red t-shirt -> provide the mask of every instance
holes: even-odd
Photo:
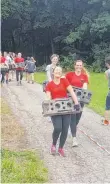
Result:
[[[5,59],[6,61],[5,57],[1,56],[0,61],[0,63],[5,63]]]
[[[85,74],[81,73],[78,77],[78,74],[77,76],[75,72],[70,72],[66,74],[66,80],[67,78],[70,84],[71,85],[77,87],[82,88],[84,83],[88,83],[88,76]]]
[[[68,97],[67,94],[67,87],[70,85],[67,79],[63,78],[62,79],[61,77],[60,82],[59,84],[55,84],[54,81],[49,82],[46,87],[46,93],[48,90],[51,94],[52,99],[61,98],[67,98]]]
[[[16,57],[15,59],[15,63],[19,63],[24,62],[24,58],[21,57],[21,58]],[[17,67],[19,68],[16,68],[16,70],[23,70],[25,68],[21,67]]]

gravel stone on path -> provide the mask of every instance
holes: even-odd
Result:
[[[72,141],[70,131],[68,135],[68,138],[65,145],[66,157],[64,158],[57,156],[52,156],[49,152],[51,144],[52,138],[52,132],[53,128],[51,123],[47,120],[49,119],[42,116],[42,102],[45,98],[45,93],[42,92],[42,86],[36,83],[34,84],[29,84],[24,81],[22,86],[16,86],[16,82],[14,81],[10,82],[8,86],[4,85],[2,88],[2,94],[8,102],[19,122],[24,128],[26,132],[29,144],[29,148],[32,149],[39,150],[46,165],[49,170],[50,183],[110,183],[110,155],[109,155],[92,141],[78,129],[77,135],[79,146],[75,148],[71,148]],[[101,116],[97,114],[88,108],[84,108],[84,111],[80,122],[78,126],[81,130],[85,131],[85,132],[99,143],[110,152],[110,126],[105,126],[101,125]]]

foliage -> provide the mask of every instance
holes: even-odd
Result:
[[[25,56],[30,55],[35,56],[38,60],[38,64],[42,65],[49,62],[49,56],[53,53],[57,53],[61,56],[63,61],[62,64],[64,67],[71,66],[71,60],[70,55],[76,54],[77,56],[86,60],[88,65],[98,66],[98,72],[102,71],[104,63],[104,58],[110,53],[109,49],[110,45],[110,0],[77,0],[62,0],[24,0],[2,0],[1,4],[2,14],[2,50],[15,51],[22,51]],[[103,44],[103,49],[101,48]]]
[[[70,54],[67,56],[61,56],[60,64],[65,71],[69,70],[69,69],[73,70],[74,64],[74,60],[75,62],[77,58],[76,54]]]

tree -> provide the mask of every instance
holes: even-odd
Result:
[[[10,51],[10,49],[17,52],[20,51],[24,53],[24,55],[32,55],[38,58],[39,64],[48,63],[50,54],[55,53],[61,54],[63,65],[67,66],[70,62],[70,66],[72,58],[82,58],[87,64],[91,65],[95,68],[98,68],[97,71],[101,71],[100,64],[103,69],[104,64],[104,60],[105,56],[109,54],[110,42],[110,0],[61,0],[6,0],[2,0],[2,50],[6,50]]]

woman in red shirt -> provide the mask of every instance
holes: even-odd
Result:
[[[85,68],[84,68],[82,60],[78,60],[76,61],[74,66],[75,70],[74,72],[70,72],[66,74],[66,79],[68,79],[68,80],[72,86],[80,88],[87,89],[88,81],[89,76]],[[72,114],[71,117],[71,121],[70,126],[73,139],[72,147],[73,145],[73,147],[78,145],[76,137],[76,132],[77,124],[78,124],[82,114],[82,112],[79,113],[75,115]],[[82,102],[81,105],[82,109],[84,106],[84,105]]]
[[[5,77],[6,71],[1,70],[6,67],[5,61],[6,61],[5,57],[3,57],[1,51],[0,53],[0,64],[1,78],[1,83],[4,83],[5,79]]]
[[[54,99],[63,98],[67,98],[67,91],[69,91],[73,100],[75,103],[76,110],[79,110],[79,106],[77,98],[74,92],[67,79],[63,78],[61,78],[62,74],[62,68],[60,67],[56,67],[53,72],[54,77],[52,81],[47,84],[46,89],[46,93],[49,100]],[[57,141],[60,135],[60,140],[58,152],[61,156],[65,156],[63,148],[64,145],[67,137],[69,125],[71,121],[71,115],[56,115],[51,117],[54,128],[53,135],[52,134],[53,140],[53,141],[51,149],[51,154],[55,155],[56,153],[56,147]]]
[[[16,75],[17,85],[22,85],[21,80],[22,82],[24,68],[25,66],[24,62],[24,58],[22,58],[22,54],[20,53],[18,53],[17,57],[15,59],[16,71]],[[19,78],[19,76],[20,76],[20,77]]]

